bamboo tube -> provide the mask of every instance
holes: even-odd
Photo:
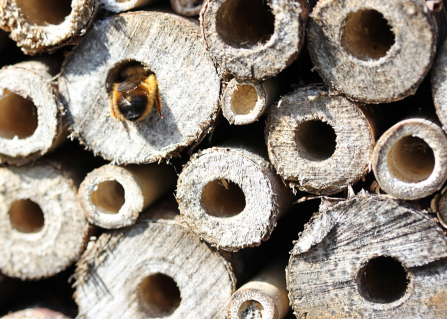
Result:
[[[446,306],[445,301],[447,278],[447,240],[441,229],[436,224],[431,217],[408,204],[393,200],[385,196],[378,196],[361,199],[357,198],[342,202],[320,212],[306,227],[295,244],[287,269],[287,284],[290,302],[297,318],[305,316],[312,318],[438,318],[445,316]]]
[[[1,318],[4,319],[70,319],[70,318],[58,312],[56,312],[52,310],[44,308],[35,308],[33,309],[27,309],[12,313]]]
[[[94,152],[117,164],[153,162],[176,155],[185,147],[191,144],[209,132],[209,128],[218,113],[221,81],[211,58],[202,43],[195,30],[168,14],[149,12],[132,12],[119,15],[97,23],[66,62],[59,84],[62,97],[67,110],[73,133]],[[153,71],[157,79],[161,101],[161,118],[154,108],[146,118],[136,122],[115,119],[111,114],[111,96],[115,81],[121,82],[119,72],[136,65],[144,66],[145,71]],[[135,30],[139,31],[130,38],[125,34],[133,34]]]
[[[6,31],[11,32],[10,36],[22,49],[27,54],[34,55],[40,52],[53,51],[60,47],[77,41],[77,37],[82,36],[86,31],[92,21],[98,7],[96,0],[32,0],[6,0],[1,2],[0,7],[0,28]]]
[[[273,78],[261,83],[245,82],[239,82],[235,79],[232,79],[226,88],[223,95],[222,109],[224,117],[232,124],[239,125],[243,125],[252,123],[258,119],[279,96],[279,83],[277,79]]]
[[[245,284],[233,294],[227,308],[227,319],[239,319],[243,318],[260,319],[283,319],[290,310],[287,293],[285,275],[285,269],[286,263],[277,262],[269,266],[256,276],[249,282]]]
[[[443,188],[441,192],[440,192],[432,199],[431,206],[432,211],[437,214],[437,217],[441,225],[445,228],[447,228],[447,197],[446,193],[447,191],[447,187]]]
[[[426,119],[419,119],[416,118],[404,120],[396,124],[383,134],[377,143],[372,159],[372,165],[375,175],[380,186],[384,191],[393,196],[402,199],[408,199],[412,200],[421,198],[429,195],[440,189],[447,179],[447,137],[440,127],[431,121]]]
[[[267,142],[269,157],[276,170],[294,191],[299,190],[317,194],[333,194],[345,189],[359,180],[369,171],[369,164],[375,142],[375,128],[374,117],[366,107],[357,105],[342,96],[330,95],[324,87],[318,86],[311,86],[302,88],[282,97],[276,106],[271,108],[267,122],[268,137]]]
[[[0,163],[6,163],[19,165],[34,161],[43,155],[53,150],[65,141],[67,133],[61,110],[61,104],[59,100],[57,90],[51,82],[50,67],[40,62],[25,62],[0,69]]]
[[[291,194],[284,186],[271,165],[262,157],[245,148],[210,148],[191,157],[190,162],[185,165],[179,177],[176,196],[179,203],[181,215],[193,232],[212,245],[224,250],[235,251],[245,247],[257,246],[269,238],[275,226],[278,216],[289,208],[291,203]]]
[[[148,214],[142,214],[134,226],[104,233],[96,242],[91,242],[78,264],[76,300],[79,306],[79,316],[86,318],[156,318],[168,316],[173,319],[224,318],[225,307],[235,289],[235,279],[230,265],[221,255],[199,240],[191,231],[171,220],[149,220],[151,216],[157,215],[157,211],[151,207]],[[161,210],[158,215],[162,215],[165,211]]]
[[[306,1],[269,0],[265,2],[258,0],[254,0],[242,2],[235,0],[207,0],[201,13],[201,23],[202,33],[208,49],[222,69],[232,74],[240,81],[260,81],[276,75],[292,63],[298,55],[299,51],[303,44],[309,13],[309,9]]]
[[[204,0],[170,0],[170,4],[171,4],[173,10],[178,14],[184,16],[188,16],[192,17],[194,16],[198,16],[203,6],[203,4]]]
[[[54,275],[69,266],[73,261],[79,257],[84,247],[89,227],[83,211],[77,199],[75,190],[76,178],[69,178],[67,171],[61,171],[53,166],[41,163],[31,166],[0,168],[0,234],[0,270],[8,276],[26,279],[38,279]]]
[[[366,2],[354,0],[324,0],[318,2],[312,13],[313,18],[308,30],[309,50],[316,69],[325,82],[354,100],[369,103],[379,103],[397,101],[415,93],[418,87],[431,68],[436,54],[437,47],[445,38],[446,9],[430,11],[428,1],[419,0],[399,1],[387,1],[375,0]]]
[[[147,165],[131,165],[123,167],[111,165],[105,165],[88,174],[82,183],[79,190],[78,197],[90,223],[107,229],[124,227],[132,225],[136,222],[140,212],[168,192],[175,189],[176,181],[176,175],[174,169],[166,164],[159,165],[155,163]]]
[[[101,4],[103,5],[106,10],[111,11],[117,13],[134,9],[140,8],[146,5],[156,2],[156,0],[100,0]]]

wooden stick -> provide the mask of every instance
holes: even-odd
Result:
[[[235,148],[211,148],[192,156],[190,162],[184,166],[177,185],[177,197],[182,217],[195,233],[212,245],[224,250],[235,251],[245,247],[257,246],[269,238],[275,226],[278,215],[285,212],[291,204],[291,195],[274,171],[273,167],[262,157],[246,149],[233,147]]]
[[[269,157],[276,170],[294,191],[299,190],[317,194],[333,194],[345,189],[348,185],[353,184],[363,177],[369,170],[369,162],[375,145],[375,127],[374,120],[365,107],[360,107],[342,96],[336,96],[329,94],[325,88],[320,86],[309,86],[297,90],[281,98],[277,105],[271,108],[267,122],[268,137],[267,142]]]
[[[155,163],[147,165],[131,165],[122,167],[111,165],[106,165],[99,168],[88,174],[82,183],[78,195],[78,197],[90,223],[108,229],[126,227],[134,224],[142,211],[166,193],[175,189],[176,181],[176,175],[174,169],[168,165],[164,164],[159,165]]]
[[[218,113],[221,80],[211,58],[194,29],[168,14],[149,12],[133,12],[119,15],[100,22],[87,34],[66,63],[59,82],[59,86],[74,134],[93,151],[116,164],[131,163],[146,163],[177,155],[182,149],[196,141],[209,132],[210,126]],[[158,82],[162,119],[155,108],[142,120],[136,122],[114,119],[111,110],[111,96],[115,82],[119,80],[119,72],[133,65],[142,65],[147,72],[153,71]],[[130,38],[126,35],[133,34],[134,30],[140,30]],[[88,69],[88,81],[85,73]]]
[[[148,5],[154,2],[157,2],[154,0],[100,0],[101,4],[103,5],[106,10],[111,11],[117,13],[134,9],[140,8],[146,5]]]
[[[418,199],[429,195],[440,189],[447,179],[447,138],[445,134],[439,126],[427,119],[417,119],[415,118],[402,121],[396,124],[384,133],[378,141],[372,157],[372,165],[375,175],[380,186],[384,191],[393,196],[402,199]]]
[[[92,21],[98,7],[96,0],[53,0],[49,1],[45,0],[38,1],[20,0],[4,0],[0,6],[0,28],[6,31],[11,32],[10,36],[22,49],[27,54],[34,55],[40,52],[53,51],[60,47],[74,42],[85,33]]]
[[[204,0],[170,0],[171,5],[173,10],[178,14],[184,16],[198,16],[203,6],[203,4]]]
[[[290,302],[297,318],[380,318],[436,318],[444,315],[447,278],[447,240],[440,227],[425,213],[416,209],[408,204],[393,200],[384,196],[357,198],[343,202],[321,212],[307,226],[294,246],[287,270],[287,284]]]
[[[266,2],[255,0],[247,2],[216,0],[207,0],[201,13],[201,26],[203,35],[209,50],[222,69],[232,74],[240,81],[249,81],[253,80],[260,81],[276,75],[292,63],[298,55],[299,51],[303,44],[309,13],[309,9],[306,1],[270,0]]]
[[[239,82],[235,79],[232,79],[226,88],[224,92],[222,105],[223,115],[231,124],[240,125],[250,124],[259,119],[270,106],[279,96],[279,83],[276,78],[272,78],[262,83],[244,82]]]
[[[367,3],[356,0],[324,0],[318,2],[312,13],[313,18],[308,30],[309,51],[317,71],[324,80],[338,91],[347,95],[352,99],[368,103],[379,103],[396,101],[413,94],[429,71],[433,63],[438,45],[445,39],[445,25],[446,13],[445,8],[437,12],[430,11],[426,1],[412,0],[403,2],[374,0]]]
[[[250,281],[237,290],[232,296],[227,308],[227,319],[234,319],[249,318],[256,319],[283,319],[290,310],[287,294],[285,275],[285,269],[286,263],[276,262],[267,267]]]
[[[48,66],[39,62],[25,62],[12,66],[6,67],[0,70],[0,163],[6,163],[20,165],[33,161],[45,154],[52,151],[66,140],[67,132],[61,110],[61,104],[58,97],[57,90],[50,82],[51,77]]]
[[[67,317],[61,313],[48,309],[44,308],[34,308],[32,309],[27,309],[15,312],[2,317],[2,319],[69,319],[71,318]]]

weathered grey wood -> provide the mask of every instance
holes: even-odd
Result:
[[[375,142],[375,128],[374,119],[364,106],[353,103],[344,97],[331,94],[322,86],[311,86],[301,88],[281,98],[277,104],[271,107],[267,123],[267,143],[270,159],[277,171],[294,191],[299,190],[317,194],[333,194],[345,189],[359,180],[369,171],[369,165]]]
[[[185,165],[179,177],[176,196],[182,217],[195,233],[212,245],[224,250],[235,251],[245,247],[259,246],[262,241],[267,240],[275,227],[278,215],[285,212],[291,205],[291,195],[274,171],[273,167],[264,158],[244,148],[226,148],[220,147],[207,149],[192,156],[189,163]]]
[[[337,204],[314,217],[301,234],[292,251],[287,271],[287,285],[291,304],[297,318],[443,318],[446,312],[447,262],[447,240],[441,230],[425,212],[416,209],[408,204],[393,200],[383,196],[365,198],[357,198]],[[382,299],[378,293],[374,298],[368,297],[361,292],[372,288],[365,285],[360,278],[372,273],[363,273],[363,268],[370,260],[380,256],[388,256],[399,262],[407,286],[403,286],[402,295],[390,295]],[[378,269],[381,273],[388,272],[387,268]],[[369,282],[374,285],[375,276]]]
[[[55,85],[50,80],[49,68],[43,62],[26,62],[6,67],[0,70],[0,163],[4,163],[20,165],[33,161],[54,149],[65,141],[67,134],[65,123],[62,113],[62,108]]]
[[[0,5],[0,28],[6,31],[11,32],[10,36],[22,49],[27,54],[34,55],[40,52],[53,51],[60,47],[77,41],[77,37],[81,36],[86,32],[92,21],[98,8],[97,0],[55,0],[47,1],[13,0],[4,0]]]
[[[442,47],[438,55],[435,63],[433,67],[431,82],[432,82],[432,89],[433,99],[438,117],[443,127],[444,131],[447,131],[447,41]]]
[[[100,2],[104,7],[107,10],[117,13],[139,8],[157,1],[154,0],[100,0]]]
[[[446,193],[447,191],[447,187],[445,187],[432,199],[431,204],[431,208],[432,212],[437,214],[437,217],[441,225],[445,228],[447,228],[447,197]]]
[[[81,184],[78,195],[79,200],[86,213],[89,222],[98,226],[109,229],[114,228],[119,228],[133,225],[142,211],[166,193],[175,189],[177,177],[174,168],[166,164],[160,164],[155,163],[146,165],[133,165],[123,166],[105,165],[89,173]]]
[[[308,29],[308,42],[310,55],[318,72],[328,85],[355,100],[370,103],[390,102],[402,99],[415,93],[419,85],[430,70],[436,54],[437,46],[445,39],[445,26],[446,12],[444,7],[440,12],[433,12],[429,10],[424,0],[411,0],[387,1],[375,0],[366,2],[355,0],[324,0],[318,2],[312,13],[312,20]]]
[[[208,132],[210,125],[214,120],[219,107],[219,98],[221,87],[221,81],[211,58],[195,30],[168,14],[149,12],[133,12],[113,17],[96,23],[65,64],[62,75],[59,81],[60,89],[74,136],[78,137],[92,151],[117,164],[126,163],[144,163],[157,161],[163,158],[173,156]],[[140,122],[118,121],[110,116],[110,93],[112,79],[107,78],[111,70],[119,63],[130,60],[138,61],[155,73],[159,86],[161,98],[163,119],[154,111]]]
[[[67,317],[61,313],[48,309],[44,308],[35,308],[31,309],[27,309],[11,313],[1,318],[4,319],[69,319],[71,318]]]
[[[171,5],[174,11],[178,14],[184,16],[198,16],[203,6],[203,4],[204,0],[170,0]]]
[[[0,268],[3,273],[9,276],[25,279],[36,279],[51,276],[63,270],[79,257],[84,248],[89,228],[87,220],[81,206],[77,200],[75,184],[65,173],[47,164],[38,164],[31,166],[0,168]]]
[[[239,2],[235,0],[230,1],[218,0],[208,0],[204,4],[201,14],[201,23],[202,33],[208,49],[223,70],[232,74],[240,81],[263,80],[276,75],[292,63],[298,55],[298,53],[304,42],[305,31],[308,21],[309,9],[306,1],[270,0],[265,3],[261,1]]]
[[[416,118],[404,120],[396,124],[384,133],[378,141],[372,157],[372,166],[377,180],[381,188],[389,194],[397,198],[404,199],[418,199],[429,195],[440,189],[447,179],[447,138],[444,132],[439,126],[427,119],[419,119]]]

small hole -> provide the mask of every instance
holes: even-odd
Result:
[[[218,217],[229,217],[234,216],[240,213],[244,210],[246,204],[245,199],[245,195],[239,186],[233,182],[223,179],[210,182],[204,188],[201,195],[201,203],[204,210],[210,215]]]
[[[51,24],[56,25],[61,24],[68,15],[70,15],[72,9],[71,6],[71,0],[15,0],[17,4],[20,8],[22,12],[26,17],[27,21],[34,24],[43,26]]]
[[[319,120],[309,120],[301,123],[298,127],[296,134],[297,147],[301,155],[306,158],[313,161],[322,161],[331,157],[335,151],[336,147],[336,135],[334,129],[328,124]]]
[[[141,310],[150,318],[155,318],[169,316],[179,307],[181,300],[180,291],[175,281],[170,277],[160,273],[152,275],[145,278],[139,286],[138,290],[138,294]]]
[[[224,42],[229,45],[238,48],[245,48],[249,49],[268,42],[274,32],[274,17],[266,1],[260,0],[226,0],[221,6],[217,13],[216,20],[216,28],[219,35]]]
[[[385,56],[395,42],[395,37],[388,22],[383,16],[382,14],[374,10],[361,10],[351,14],[347,18],[342,33],[342,45],[347,52],[353,56],[361,60],[367,60],[371,59],[376,60]]]
[[[387,160],[389,169],[393,176],[405,182],[412,183],[417,183],[425,180],[432,174],[435,164],[435,160],[433,151],[425,141],[417,137],[410,136],[406,136],[397,141],[390,149]]]
[[[250,300],[243,302],[239,310],[238,315],[240,319],[254,319],[254,318],[258,319],[262,319],[263,312],[264,308],[263,307],[259,302],[253,300]]]
[[[42,211],[39,205],[32,201],[28,199],[24,200],[19,200],[14,202],[11,206],[8,212],[12,226],[18,231],[24,233],[37,233],[43,228],[44,224],[44,216]]]
[[[33,102],[22,97],[7,90],[5,90],[3,95],[0,99],[0,137],[8,139],[12,139],[16,137],[22,139],[33,135],[38,125],[37,114],[37,110]]]
[[[251,85],[238,85],[236,91],[234,91],[231,101],[231,106],[234,113],[238,115],[245,115],[250,113],[255,108],[258,98],[256,89]]]
[[[358,290],[362,297],[369,301],[376,303],[390,303],[398,300],[404,296],[408,287],[407,272],[401,263],[392,257],[382,256],[373,258],[363,267],[359,270],[357,278],[358,278]]]
[[[102,213],[109,214],[117,214],[125,202],[125,193],[124,189],[122,185],[116,181],[107,181],[99,184],[96,190],[92,192],[91,197],[91,201],[98,211]]]

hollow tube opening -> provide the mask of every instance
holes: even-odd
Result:
[[[335,151],[336,147],[336,135],[334,129],[328,124],[320,120],[311,120],[300,123],[296,132],[296,142],[298,151],[300,155],[309,160],[316,161],[323,161],[331,157]]]
[[[69,16],[72,10],[71,5],[71,0],[15,0],[17,4],[20,8],[22,12],[25,16],[28,22],[34,24],[42,26],[51,25],[56,25],[60,24],[64,21],[67,16]]]
[[[105,214],[117,214],[125,202],[125,192],[123,186],[119,182],[112,180],[114,181],[107,181],[103,182],[98,185],[96,190],[92,192],[91,197],[91,201],[98,211]]]
[[[239,309],[238,316],[239,319],[249,319],[254,318],[261,319],[263,316],[263,312],[264,308],[263,307],[260,303],[254,300],[248,300],[243,303]]]
[[[110,69],[106,78],[106,88],[108,93],[111,94],[114,88],[114,84],[119,84],[132,77],[137,76],[147,76],[153,72],[148,71],[142,63],[134,60],[127,60],[118,63],[112,68]]]
[[[244,115],[248,114],[255,109],[256,104],[258,98],[256,89],[251,85],[238,85],[236,90],[234,92],[231,101],[231,107],[233,111],[236,115]]]
[[[217,217],[232,217],[242,212],[246,205],[245,196],[241,188],[236,184],[223,178],[222,179],[213,181],[207,184],[204,188],[201,195],[201,204],[203,208],[209,215]]]
[[[25,233],[37,233],[43,228],[44,224],[44,215],[39,205],[32,201],[28,199],[24,199],[13,202],[8,212],[11,224],[13,228],[20,232]]]

